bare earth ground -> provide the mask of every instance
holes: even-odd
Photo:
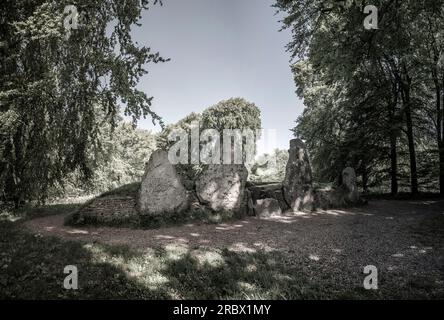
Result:
[[[285,265],[297,266],[302,274],[324,286],[333,286],[330,290],[335,291],[335,285],[361,288],[364,277],[363,268],[367,265],[373,265],[378,268],[379,278],[380,297],[384,297],[385,292],[390,292],[389,297],[410,297],[409,290],[428,298],[444,298],[444,200],[428,201],[389,201],[379,200],[371,202],[365,207],[342,210],[333,210],[264,219],[248,218],[232,223],[199,225],[195,224],[152,230],[121,229],[104,227],[72,228],[63,225],[64,215],[55,215],[30,220],[25,223],[26,230],[46,236],[55,236],[65,239],[116,245],[128,245],[137,249],[163,248],[178,253],[185,252],[217,261],[222,256],[217,254],[227,249],[233,252],[246,253],[266,252],[279,254],[283,259]],[[273,261],[266,262],[273,265]]]

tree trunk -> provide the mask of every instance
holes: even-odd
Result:
[[[440,194],[443,195],[444,195],[444,144],[442,140],[439,147],[439,152],[440,170],[439,174],[440,190]]]
[[[389,121],[388,125],[390,126],[389,136],[390,142],[390,157],[391,193],[392,196],[396,196],[399,192],[398,177],[398,164],[397,143],[397,139],[401,125],[402,117],[397,116],[397,109],[400,93],[400,82],[398,76],[391,80],[392,87],[391,90],[393,95],[391,99],[388,100],[389,112]],[[381,69],[383,74],[385,74],[384,68],[379,60],[379,65]],[[399,73],[395,72],[396,75]]]
[[[368,193],[368,172],[365,168],[362,173],[362,183],[363,193],[366,194]]]
[[[443,124],[443,107],[441,103],[442,91],[444,88],[444,77],[442,80],[442,87],[440,84],[438,77],[438,71],[433,69],[432,73],[434,81],[435,86],[436,108],[436,122],[437,142],[439,158],[439,184],[440,194],[444,196],[444,152],[443,129],[444,131]],[[437,63],[437,58],[435,60]]]
[[[418,184],[417,169],[416,154],[414,138],[413,131],[413,125],[411,109],[410,92],[410,88],[404,88],[404,108],[406,119],[407,133],[409,153],[410,163],[411,191],[412,195],[418,194]]]
[[[394,101],[390,104],[389,122],[391,126],[390,129],[390,150],[391,170],[390,175],[391,173],[391,195],[395,197],[398,193],[398,169],[397,162],[398,164],[397,146],[398,124],[399,119],[396,116],[396,107],[398,103],[398,92],[395,87],[393,91],[394,93]]]
[[[398,181],[397,174],[398,176],[397,159],[397,142],[396,133],[394,129],[392,129],[390,133],[390,148],[391,170],[391,192],[392,196],[396,196],[398,193]]]
[[[439,167],[439,174],[440,194],[444,196],[444,131],[444,121],[443,117],[444,103],[444,75],[442,81],[442,86],[440,87],[438,82],[436,82],[437,88],[436,96],[437,108],[437,137],[438,141],[439,159],[440,166]],[[443,100],[441,105],[441,95]]]
[[[352,166],[357,168],[357,171],[355,172],[359,172],[361,176],[362,182],[362,191],[364,194],[368,193],[368,187],[369,175],[369,171],[366,164],[365,160],[360,160],[357,165],[354,166]]]

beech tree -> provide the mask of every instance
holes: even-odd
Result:
[[[404,188],[404,175],[408,169],[410,191],[414,194],[419,193],[419,187],[436,189],[440,180],[440,192],[444,193],[444,173],[442,147],[442,129],[443,65],[439,63],[443,50],[443,30],[444,1],[391,0],[387,1],[345,1],[323,0],[306,1],[278,0],[275,6],[284,13],[283,27],[291,29],[293,36],[288,48],[294,60],[293,68],[298,95],[303,98],[307,108],[298,121],[294,133],[306,139],[318,170],[317,174],[323,177],[339,176],[340,169],[346,165],[353,165],[360,174],[363,188],[384,184],[389,180],[392,194],[396,195],[400,187]],[[366,14],[364,9],[371,4],[378,8],[378,29],[366,29],[363,24]],[[429,172],[437,172],[433,177]]]
[[[147,73],[146,64],[166,61],[158,53],[152,52],[150,48],[138,45],[131,39],[131,28],[138,23],[142,11],[159,1],[139,0],[134,1],[102,0],[89,1],[3,0],[0,16],[0,61],[1,65],[0,84],[0,188],[5,200],[13,200],[17,206],[24,201],[36,199],[44,202],[51,187],[63,182],[66,174],[79,170],[85,178],[91,177],[93,169],[87,160],[90,147],[97,141],[101,126],[100,121],[105,121],[114,127],[121,112],[137,121],[140,117],[150,117],[156,122],[161,123],[161,118],[150,109],[152,98],[136,88],[141,77]],[[79,19],[77,28],[66,29],[64,9],[69,5],[76,7]],[[104,120],[98,116],[97,107],[105,114]]]

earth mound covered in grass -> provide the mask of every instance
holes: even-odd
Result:
[[[125,227],[147,229],[156,228],[181,224],[188,222],[213,223],[217,223],[234,219],[241,218],[224,212],[213,212],[205,209],[198,203],[192,203],[188,210],[180,213],[167,213],[160,215],[144,215],[140,214],[137,203],[137,199],[140,187],[140,183],[132,183],[104,193],[94,198],[87,202],[77,210],[65,218],[65,225],[72,226],[98,226]]]
[[[303,211],[311,212],[321,209],[341,208],[364,204],[359,194],[354,169],[349,167],[342,170],[342,183],[336,188],[325,190],[318,190],[314,188],[311,169],[305,144],[300,139],[294,139],[290,141],[289,159],[286,167],[285,180],[281,183],[274,183],[256,186],[248,184],[248,171],[244,164],[215,164],[203,166],[199,172],[194,172],[193,165],[173,165],[166,150],[159,149],[152,153],[141,182],[127,185],[101,195],[93,199],[66,220],[67,225],[99,225],[125,227],[158,227],[193,221],[202,222],[218,222],[243,218],[250,215],[265,217]]]
[[[138,183],[135,183],[126,185],[102,194],[94,198],[87,202],[72,214],[67,217],[64,224],[73,226],[94,225],[123,226],[134,226],[138,224],[138,217],[136,203],[137,192],[140,184]]]

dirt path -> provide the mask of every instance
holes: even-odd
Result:
[[[270,258],[267,264],[272,264],[273,257],[284,257],[284,264],[301,266],[304,276],[321,281],[326,278],[353,286],[362,281],[364,265],[375,265],[382,277],[381,281],[390,292],[390,296],[403,296],[402,290],[416,290],[414,296],[420,291],[426,297],[432,291],[434,297],[444,297],[444,200],[434,201],[381,201],[372,202],[364,207],[345,210],[331,210],[322,212],[264,219],[249,218],[232,223],[213,225],[203,225],[189,224],[182,226],[152,230],[141,230],[110,228],[72,228],[63,225],[64,215],[48,216],[27,221],[24,225],[29,231],[47,236],[54,236],[69,240],[128,245],[136,249],[149,250],[153,248],[171,249],[176,248],[184,249],[188,252],[210,251],[219,253],[226,249],[236,252],[253,254],[263,252]]]
[[[234,223],[201,225],[189,224],[182,226],[150,230],[138,230],[123,228],[95,227],[74,228],[63,225],[64,215],[54,215],[26,221],[25,226],[32,232],[74,240],[95,241],[112,244],[124,244],[142,248],[172,244],[182,244],[191,247],[205,246],[217,248],[228,247],[242,247],[246,249],[291,250],[295,248],[318,251],[347,252],[352,255],[354,249],[365,248],[369,251],[376,250],[394,254],[405,252],[413,253],[428,249],[418,243],[418,233],[425,218],[444,216],[444,201],[375,201],[365,207],[345,210],[332,210],[315,213],[270,218],[266,219],[248,218]],[[416,252],[412,247],[417,247]]]

